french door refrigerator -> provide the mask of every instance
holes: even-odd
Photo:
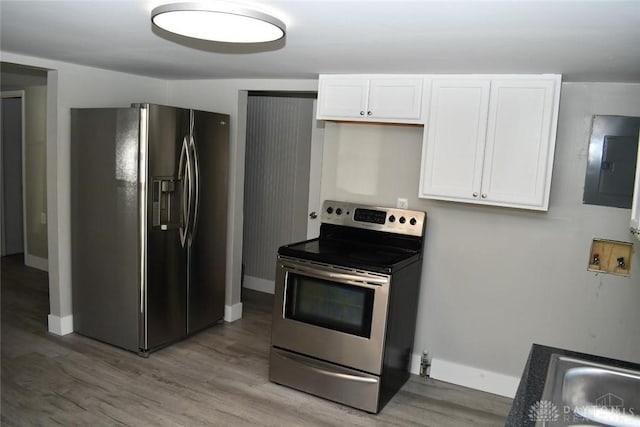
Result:
[[[71,201],[72,289],[74,331],[79,333],[144,355],[218,322],[224,315],[227,211],[229,115],[150,104],[134,104],[129,108],[71,109]]]

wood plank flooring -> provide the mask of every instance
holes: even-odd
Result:
[[[151,354],[148,359],[76,334],[60,337],[47,333],[48,287],[46,273],[23,266],[21,256],[2,257],[1,346],[1,422],[3,426],[49,425],[134,426],[452,426],[503,426],[511,403],[509,399],[429,379],[413,376],[379,415],[373,415],[268,382],[268,359],[272,296],[246,290],[243,296],[244,316],[241,320],[212,327],[188,339]]]

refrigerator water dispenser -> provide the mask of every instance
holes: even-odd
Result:
[[[152,189],[153,193],[152,219],[154,227],[159,227],[164,230],[179,228],[180,224],[179,191],[177,191],[176,177],[154,177]]]

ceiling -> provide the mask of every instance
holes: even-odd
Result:
[[[562,73],[564,81],[640,82],[640,0],[623,1],[607,0],[412,0],[286,0],[262,1],[262,6],[287,23],[288,31],[285,39],[265,45],[232,45],[189,40],[170,36],[151,26],[150,11],[155,7],[173,0],[44,0],[0,0],[0,48],[4,51],[166,79],[248,78],[316,78],[319,73]]]

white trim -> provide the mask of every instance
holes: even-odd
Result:
[[[243,306],[241,302],[231,305],[225,305],[224,321],[229,322],[233,322],[242,318],[242,308]]]
[[[69,315],[61,317],[50,314],[48,316],[48,329],[50,333],[61,336],[73,333],[73,315]]]
[[[511,398],[515,396],[521,378],[519,378],[460,364],[440,359],[435,358],[431,360],[430,377],[434,379],[459,385]],[[414,354],[412,357],[411,373],[419,374],[420,358],[422,356]]]
[[[512,398],[515,396],[521,378],[513,377],[498,373],[434,358],[431,362],[430,377],[434,379],[459,385],[495,394]],[[419,376],[421,359],[421,354],[412,354],[410,372]]]
[[[318,213],[316,218],[307,217],[307,239],[318,238],[320,226],[320,212],[322,205],[321,195],[322,169],[324,142],[324,134],[325,122],[321,120],[316,119],[317,109],[317,99],[313,99],[313,106],[312,127],[310,146],[309,180],[308,201],[308,209],[307,211],[310,216],[312,212]]]
[[[49,272],[49,309],[51,313],[61,313],[61,300],[70,300],[62,295],[63,291],[60,278],[60,250],[61,246],[59,236],[60,221],[58,215],[58,154],[60,150],[58,146],[58,104],[59,100],[58,91],[58,85],[59,75],[57,70],[48,69],[46,83],[46,200],[47,214],[47,253]],[[65,279],[68,284],[66,292],[71,293],[71,284]]]
[[[243,287],[249,289],[266,293],[273,294],[275,293],[275,281],[251,276],[244,276]]]
[[[410,365],[410,370],[409,370],[411,374],[419,375],[420,373],[420,368],[422,356],[423,355],[419,354],[413,353],[411,358]]]
[[[24,258],[24,262],[26,266],[38,269],[44,271],[48,271],[48,259],[39,257],[25,253]]]

